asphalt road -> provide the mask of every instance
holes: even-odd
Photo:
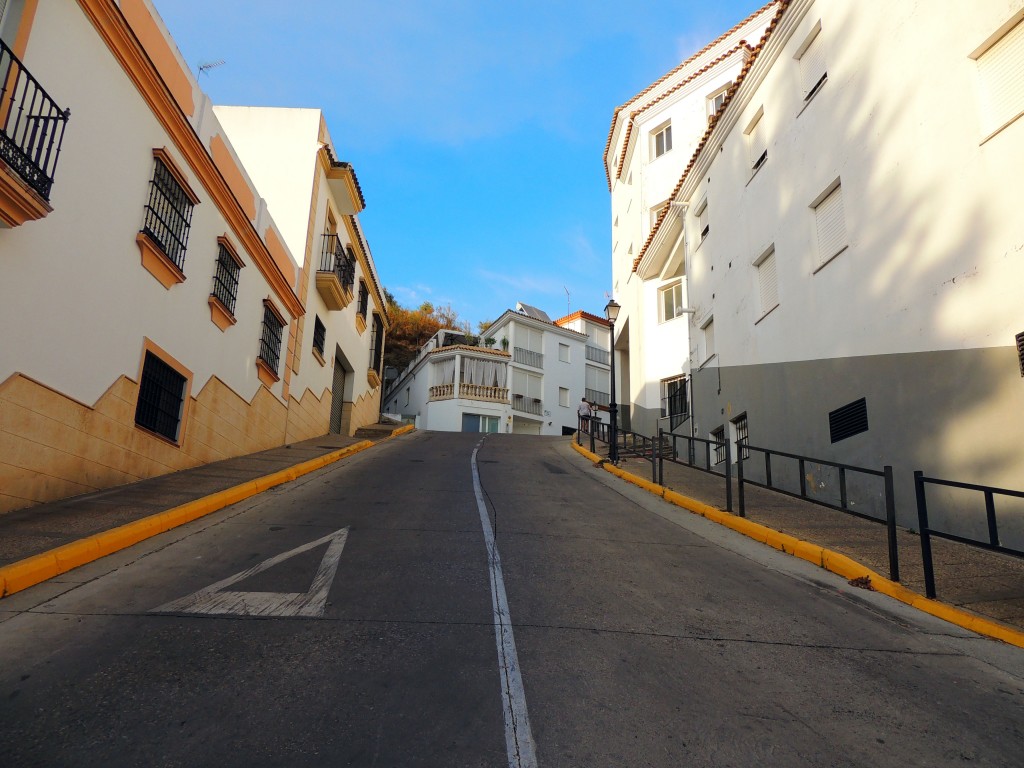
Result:
[[[475,487],[471,457],[480,435],[415,432],[0,602],[0,766],[320,766],[1024,766],[1024,652],[957,629],[687,514],[590,466],[561,439],[488,435],[477,454],[479,486]]]

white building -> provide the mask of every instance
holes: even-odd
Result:
[[[660,421],[661,428],[678,427],[685,404],[684,374],[688,371],[688,335],[685,315],[687,293],[682,230],[678,220],[679,206],[671,204],[679,178],[715,112],[720,108],[731,84],[737,79],[777,8],[772,2],[732,28],[615,110],[603,158],[611,195],[613,296],[622,307],[616,325],[617,375],[621,426],[649,435],[659,428],[659,417],[677,416]],[[666,255],[655,264],[650,256],[654,250]]]
[[[492,346],[468,346],[461,331],[442,330],[421,350],[385,396],[383,410],[386,414],[414,421],[419,428],[442,431],[501,432],[546,435],[560,435],[574,432],[578,424],[578,407],[582,397],[607,407],[609,394],[608,335],[607,321],[580,311],[554,322],[544,312],[520,303],[515,311],[508,310],[487,328],[486,339],[493,339]]]
[[[1024,321],[1018,287],[1024,282],[1024,188],[1020,172],[1024,167],[1024,0],[925,4],[832,0],[795,0],[782,4],[674,187],[671,203],[681,213],[690,308],[693,428],[699,436],[746,435],[756,445],[871,467],[894,465],[900,519],[914,520],[913,469],[932,476],[1012,488],[1024,486],[1024,379]],[[680,219],[668,216],[661,220],[635,268],[637,277],[657,273],[675,260]],[[982,501],[960,498],[933,523],[987,539]],[[1024,525],[1011,514],[1000,525],[1022,538]],[[816,476],[812,485],[825,489],[836,479]]]
[[[267,200],[281,197],[274,184],[256,184],[222,123],[148,0],[12,1],[0,4],[0,198],[0,323],[6,330],[0,349],[0,513],[324,434],[329,430],[334,387],[330,348],[314,349],[319,318],[326,338],[347,348],[353,337],[343,326],[359,322],[341,312],[326,311],[315,288],[324,198],[310,195],[319,151],[308,136],[303,146],[275,147],[302,157],[310,184],[292,189],[294,208],[306,210],[301,225],[286,206],[271,212]],[[373,367],[364,338],[347,355],[366,381]],[[363,414],[356,388],[347,429],[354,430]],[[341,212],[354,198],[332,190],[330,197]],[[374,397],[363,397],[366,419],[376,421]],[[345,175],[333,166],[324,174]],[[363,274],[372,284],[372,266]]]

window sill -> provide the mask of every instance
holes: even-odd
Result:
[[[745,186],[749,186],[749,185],[767,163],[767,159],[760,164],[756,167],[752,168],[750,176],[746,182]]]
[[[175,440],[135,423],[133,427],[150,437],[154,438],[175,448],[181,448],[182,443],[180,437],[176,440]],[[181,425],[179,425],[179,433],[181,430]]]
[[[1024,117],[1024,110],[993,131],[988,134],[980,141],[979,146],[982,146],[992,139],[1011,125],[1016,122],[1022,117]]]
[[[281,379],[276,372],[272,369],[267,362],[260,357],[257,357],[256,364],[258,375],[261,382],[269,389]]]
[[[804,100],[802,105],[798,111],[796,117],[800,116],[815,99],[824,88],[828,81],[827,72],[826,76]]]
[[[175,285],[183,282],[187,279],[182,271],[147,234],[141,232],[136,236],[136,241],[140,250],[142,266],[153,275],[156,280],[168,290]]]
[[[312,351],[313,356],[317,361],[321,367],[326,367],[326,362],[322,354],[315,348],[313,348]]]
[[[372,369],[368,369],[367,374],[367,381],[369,385],[372,389],[378,388],[381,384],[381,379],[379,375],[376,371]]]
[[[701,370],[707,366],[717,357],[717,353],[713,353],[713,354],[707,357],[701,364],[697,370]]]
[[[820,264],[812,271],[812,275],[816,274],[823,269],[846,250],[848,249],[849,245],[845,245],[837,251],[833,255],[829,257]]]
[[[358,334],[362,335],[365,331],[367,326],[366,319],[364,315],[357,313],[355,321],[355,326]]]
[[[214,295],[210,295],[208,299],[211,315],[211,320],[223,333],[232,326],[236,324],[237,320],[231,311]]]
[[[754,323],[755,327],[757,325],[769,315],[780,305],[777,301],[773,306],[763,313],[761,315]]]

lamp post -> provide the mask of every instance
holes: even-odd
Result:
[[[615,389],[615,338],[614,325],[621,307],[611,298],[605,308],[606,317],[610,327],[610,401],[609,409],[610,415],[610,427],[609,460],[614,464],[618,463],[617,433],[617,409]]]

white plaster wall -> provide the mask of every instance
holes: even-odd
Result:
[[[74,4],[40,2],[26,54],[26,65],[61,106],[73,112],[64,139],[51,200],[54,211],[43,220],[0,232],[4,279],[0,283],[0,324],[9,330],[0,349],[0,381],[18,371],[91,406],[121,373],[137,378],[145,335],[193,371],[192,393],[198,393],[213,374],[248,400],[260,386],[255,368],[263,312],[262,299],[272,291],[241,247],[238,253],[248,265],[242,271],[236,310],[237,324],[223,333],[211,322],[208,302],[217,254],[217,237],[228,231],[227,224],[91,24]],[[202,202],[194,209],[184,269],[186,281],[166,291],[142,266],[135,238],[141,228],[152,175],[154,147],[167,147]],[[281,382],[271,390],[280,397]]]
[[[712,311],[721,366],[877,354],[1011,345],[1021,326],[1018,289],[1024,278],[1024,219],[1018,214],[1024,191],[1019,170],[1024,167],[1024,120],[1019,120],[986,142],[979,112],[977,66],[968,55],[1024,6],[1024,2],[944,3],[937,14],[919,4],[817,0],[807,12],[704,173],[683,191],[693,203],[707,193],[711,234],[688,258],[691,303],[699,308],[692,347],[697,347],[700,322]],[[812,202],[837,176],[842,182],[849,248],[814,274],[817,240]],[[821,91],[803,108],[795,50],[820,19],[829,76]],[[750,262],[774,242],[781,306],[759,322],[756,271]],[[769,160],[751,180],[742,130],[763,105]],[[697,242],[693,215],[687,218],[688,242]]]

